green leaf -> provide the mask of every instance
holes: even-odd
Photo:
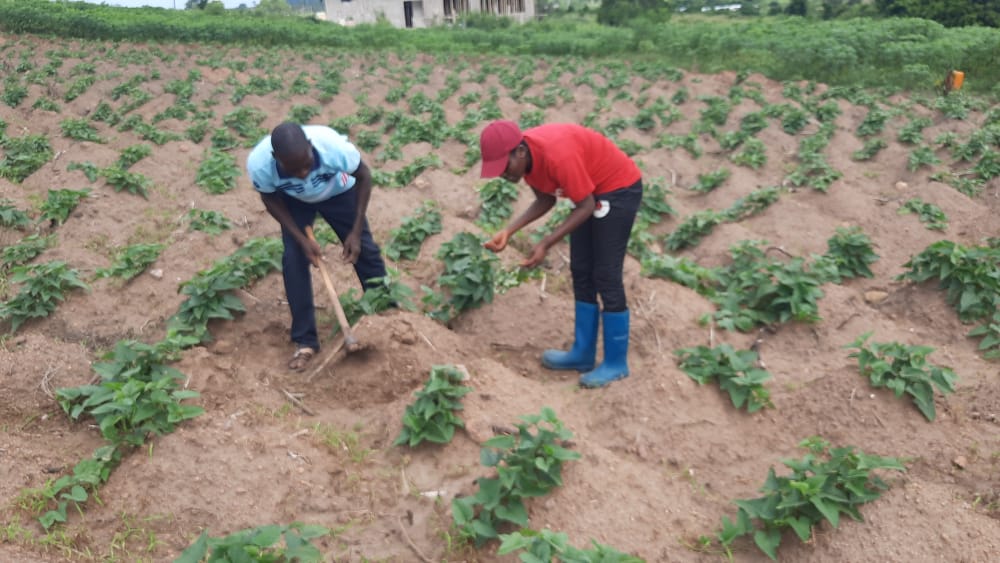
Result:
[[[839,511],[836,507],[829,504],[822,498],[815,496],[809,499],[810,501],[829,522],[835,527],[837,527],[839,523]]]
[[[511,499],[507,504],[498,506],[494,512],[497,517],[520,526],[524,527],[528,526],[528,515],[523,502],[518,499]]]
[[[61,498],[79,503],[85,502],[88,497],[86,490],[82,487],[78,485],[74,485],[71,489],[69,493],[64,493]]]
[[[787,522],[797,534],[801,541],[807,542],[811,536],[812,530],[811,531],[812,526],[810,521],[806,518],[802,517],[789,517]]]
[[[781,534],[779,530],[773,529],[759,530],[754,533],[754,540],[756,545],[773,560],[777,560],[776,552],[781,540]]]
[[[280,539],[282,531],[282,527],[277,525],[269,525],[267,526],[263,526],[257,529],[255,534],[251,539],[251,543],[259,547],[268,547],[275,544]]]
[[[200,563],[204,558],[208,550],[208,539],[207,530],[204,530],[199,536],[197,540],[182,552],[180,556],[173,563]]]

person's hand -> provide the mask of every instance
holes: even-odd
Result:
[[[544,244],[539,244],[532,248],[531,253],[528,258],[521,262],[520,266],[523,268],[532,268],[538,266],[544,259],[547,253],[547,249]]]
[[[342,244],[343,247],[341,257],[344,262],[354,264],[356,263],[360,256],[361,248],[361,232],[352,230],[345,239]]]
[[[314,239],[309,238],[302,243],[305,255],[313,266],[319,267],[319,261],[323,259],[322,250],[317,241]]]
[[[506,247],[510,235],[506,229],[503,229],[498,232],[488,241],[483,244],[485,248],[494,252],[500,252]]]

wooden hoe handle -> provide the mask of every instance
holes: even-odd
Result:
[[[325,285],[334,307],[338,322],[344,334],[345,340],[345,344],[349,351],[358,347],[358,343],[349,324],[329,274],[325,265],[319,260],[316,266],[320,271]],[[306,226],[305,231],[309,239],[316,242],[313,231],[312,226]]]

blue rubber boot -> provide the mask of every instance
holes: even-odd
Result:
[[[588,303],[577,301],[575,305],[575,336],[573,345],[570,351],[552,350],[545,350],[542,355],[542,364],[549,369],[587,371],[594,368],[596,355],[597,335],[600,317],[599,308],[596,303]]]
[[[581,386],[591,388],[604,386],[614,381],[624,378],[629,375],[627,360],[630,321],[629,310],[618,312],[606,312],[602,313],[604,352],[604,360],[596,369],[582,375],[579,382]]]

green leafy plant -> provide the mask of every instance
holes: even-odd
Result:
[[[411,300],[412,289],[400,281],[399,271],[388,267],[386,276],[371,279],[366,281],[366,289],[360,298],[355,297],[357,289],[351,288],[339,297],[349,323],[353,325],[357,320],[366,315],[373,315],[391,308],[397,307],[412,311],[416,309]],[[339,329],[339,324],[334,329],[334,335]]]
[[[557,226],[564,222],[574,208],[572,202],[565,198],[559,200],[549,214],[548,218],[544,224],[537,228],[530,234],[529,239],[533,244],[537,244],[547,236],[553,232]],[[643,202],[647,199],[644,195]],[[640,205],[640,213],[642,208]]]
[[[289,111],[288,120],[294,122],[301,124],[305,124],[309,123],[311,119],[315,117],[321,113],[321,107],[313,105],[295,104]]]
[[[933,421],[936,416],[933,394],[935,388],[943,394],[953,393],[957,377],[950,368],[928,364],[926,357],[935,349],[925,346],[908,346],[895,342],[885,343],[873,342],[865,346],[873,332],[866,332],[845,348],[856,349],[848,357],[857,359],[861,375],[868,377],[873,387],[878,388],[886,387],[894,392],[898,398],[907,393],[921,412],[928,420]]]
[[[222,234],[222,232],[231,228],[231,224],[228,218],[224,215],[216,211],[197,209],[190,209],[186,215],[189,225],[190,230],[202,231],[212,235]]]
[[[871,240],[858,226],[846,228],[842,227],[837,229],[836,234],[827,241],[828,249],[824,258],[836,267],[836,273],[830,281],[838,283],[844,278],[864,277],[873,279],[874,275],[868,266],[877,261],[879,257],[874,253]]]
[[[221,538],[209,537],[207,530],[203,531],[196,541],[182,552],[174,563],[190,563],[239,561],[319,563],[323,562],[323,554],[309,541],[330,534],[330,530],[321,526],[293,523],[287,526],[269,525],[239,531]],[[285,546],[275,545],[283,538]]]
[[[127,170],[142,159],[147,157],[152,154],[152,149],[149,145],[143,144],[132,145],[122,150],[117,161],[117,167],[123,170]]]
[[[961,320],[969,321],[987,318],[993,315],[1000,301],[1000,249],[989,247],[965,247],[946,239],[932,244],[903,265],[909,269],[896,279],[906,279],[919,283],[936,278],[940,288],[945,289],[947,302],[955,307]]]
[[[251,139],[255,142],[268,132],[259,126],[267,116],[262,110],[250,107],[239,107],[223,116],[223,123],[243,139]]]
[[[899,459],[866,454],[851,447],[831,448],[829,442],[813,436],[799,444],[810,452],[799,460],[787,459],[781,462],[793,472],[787,476],[777,476],[772,466],[762,489],[763,497],[733,501],[739,508],[735,522],[724,516],[718,538],[728,552],[734,540],[741,536],[752,535],[757,547],[775,561],[783,532],[791,528],[804,543],[812,537],[814,527],[826,520],[837,528],[842,512],[857,521],[863,521],[857,507],[879,498],[888,485],[877,475],[872,474],[873,470],[886,469],[906,471]]]
[[[933,148],[925,145],[921,145],[913,149],[908,156],[907,169],[912,172],[924,166],[933,166],[941,163],[941,160],[936,155]]]
[[[1000,309],[993,315],[991,319],[970,331],[968,335],[974,337],[984,337],[978,347],[986,359],[996,359],[1000,358]]]
[[[31,219],[28,214],[18,209],[10,200],[2,199],[0,202],[0,227],[16,229],[21,229],[31,224]]]
[[[672,251],[676,251],[697,245],[703,237],[708,235],[716,226],[723,221],[724,216],[710,209],[695,212],[689,216],[673,231],[663,240],[664,248]]]
[[[903,127],[899,131],[897,138],[901,143],[916,144],[923,142],[923,129],[932,125],[932,119],[925,117],[917,117],[912,119]]]
[[[94,364],[93,369],[102,378],[98,384],[56,389],[56,398],[64,411],[75,421],[85,414],[93,417],[105,439],[116,445],[141,446],[149,434],[163,435],[172,432],[179,423],[202,414],[205,410],[198,406],[182,404],[183,400],[198,397],[198,392],[180,388],[184,381],[184,374],[167,365],[173,351],[168,344],[152,345],[130,340],[118,341],[113,350],[104,355],[103,362]]]
[[[416,401],[406,407],[402,421],[403,429],[392,445],[406,445],[412,448],[426,440],[435,443],[450,443],[456,428],[464,428],[464,424],[455,412],[462,409],[461,398],[472,390],[459,384],[464,380],[464,373],[454,366],[432,366],[429,379],[422,390],[415,392]]]
[[[47,137],[43,135],[26,135],[21,137],[0,136],[0,146],[3,150],[4,156],[0,163],[0,178],[6,178],[16,183],[20,183],[46,163],[55,155]]]
[[[476,479],[479,489],[475,495],[455,498],[452,502],[453,521],[464,537],[471,540],[478,546],[499,537],[498,527],[508,523],[522,528],[528,526],[528,514],[524,501],[529,498],[543,496],[562,483],[562,467],[564,462],[579,459],[579,454],[560,445],[572,437],[572,433],[566,429],[551,408],[544,407],[539,415],[523,416],[514,434],[497,436],[486,441],[481,449],[480,460],[485,467],[496,467],[497,477]]]
[[[517,185],[500,178],[489,181],[478,189],[481,206],[479,214],[475,223],[488,232],[495,231],[503,226],[513,212],[513,204],[517,200],[518,192]]]
[[[689,188],[693,191],[707,193],[722,185],[729,177],[731,173],[727,168],[720,168],[718,170],[704,174],[697,175],[697,182]]]
[[[64,101],[69,102],[74,100],[84,93],[95,83],[97,79],[95,76],[85,75],[76,78],[67,88],[64,94],[63,99]]]
[[[856,161],[865,161],[870,160],[876,156],[881,150],[887,147],[887,144],[885,140],[879,137],[875,137],[865,141],[862,148],[852,153],[851,158]]]
[[[61,261],[53,261],[48,263],[13,267],[9,279],[12,284],[21,284],[21,288],[15,297],[0,304],[0,319],[10,322],[12,334],[26,321],[33,318],[44,318],[54,311],[58,303],[64,300],[67,293],[74,289],[88,289],[87,285],[80,279],[76,270],[70,269],[66,263]]]
[[[96,129],[91,125],[87,119],[79,119],[69,118],[61,121],[60,126],[63,136],[80,141],[86,141],[98,143],[104,143],[105,141],[98,133]]]
[[[33,234],[25,237],[15,244],[9,245],[3,248],[0,252],[0,266],[7,267],[24,264],[36,257],[53,244],[55,240],[55,234],[44,236],[37,234]]]
[[[732,155],[730,159],[733,163],[742,166],[746,166],[755,170],[766,164],[767,160],[766,147],[764,143],[758,139],[751,138],[744,141],[742,150]]]
[[[685,257],[675,257],[668,254],[660,254],[650,253],[643,257],[641,263],[643,275],[651,277],[667,279],[694,290],[700,294],[709,296],[714,295],[719,282],[717,270],[700,266],[695,262]]]
[[[281,240],[271,238],[258,238],[250,240],[232,255],[217,261],[209,269],[198,272],[192,279],[181,284],[179,291],[188,297],[167,323],[168,336],[191,337],[198,343],[209,339],[208,322],[213,319],[233,319],[233,313],[245,312],[245,307],[234,292],[269,273],[280,269],[280,259],[282,252]]]
[[[729,395],[734,407],[741,408],[745,405],[748,412],[753,413],[762,408],[772,406],[769,392],[762,384],[772,376],[765,370],[757,367],[758,355],[754,350],[735,350],[728,344],[722,344],[714,348],[700,346],[676,350],[680,368],[694,380],[703,385],[714,381]]]
[[[429,200],[423,203],[412,216],[405,218],[399,227],[391,231],[389,240],[383,248],[384,255],[394,261],[416,259],[423,243],[428,237],[442,231],[442,219],[439,205],[434,201]]]
[[[697,159],[703,154],[703,150],[698,140],[698,135],[694,133],[686,135],[678,135],[663,133],[653,145],[652,148],[667,148],[671,150],[678,148],[682,148],[686,150],[692,158]]]
[[[568,535],[546,529],[539,531],[523,529],[513,533],[500,535],[501,543],[497,551],[498,556],[521,551],[519,557],[523,563],[534,563],[558,561],[562,563],[644,563],[643,559],[623,553],[615,549],[592,540],[593,549],[580,549],[569,545]]]
[[[436,255],[444,262],[444,272],[438,277],[438,284],[448,293],[448,300],[435,310],[431,312],[431,316],[442,321],[448,321],[464,311],[492,301],[494,294],[494,284],[498,259],[495,254],[482,247],[483,240],[476,235],[466,232],[461,232],[443,244]]]
[[[15,108],[28,96],[28,88],[15,76],[8,76],[4,81],[4,92],[0,94],[0,98],[8,107]]]
[[[857,128],[856,134],[861,137],[865,137],[875,135],[882,132],[886,123],[891,116],[891,113],[883,108],[876,106],[871,108]]]
[[[100,175],[101,171],[96,165],[89,161],[87,162],[71,162],[67,167],[67,171],[73,171],[78,170],[82,172],[90,182],[96,182]]]
[[[144,198],[148,198],[148,188],[152,185],[152,181],[143,174],[131,172],[115,165],[98,170],[99,175],[105,178],[106,183],[112,187],[117,192],[126,191],[133,194],[142,196]]]
[[[800,108],[788,105],[783,113],[781,117],[782,128],[787,134],[794,135],[801,131],[809,121],[809,114]]]
[[[752,191],[747,196],[739,198],[726,210],[722,213],[724,220],[732,222],[742,220],[761,213],[778,200],[782,190],[776,186],[772,186]]]
[[[932,230],[944,231],[948,225],[948,217],[938,206],[925,202],[918,198],[912,198],[903,203],[896,212],[901,215],[912,213],[916,213],[921,221],[927,229]]]
[[[823,280],[819,275],[807,269],[803,259],[797,257],[785,262],[769,259],[760,248],[761,241],[744,241],[731,249],[732,263],[716,272],[719,286],[709,297],[719,308],[713,316],[717,324],[723,329],[746,331],[757,325],[786,322],[790,320],[813,322],[819,319],[817,300],[824,295],[820,287]]]
[[[216,195],[231,191],[236,185],[236,179],[241,174],[232,154],[213,148],[206,149],[205,155],[199,167],[195,180],[196,184],[204,188],[206,192]]]
[[[157,260],[165,245],[161,244],[134,244],[120,249],[115,252],[111,266],[107,268],[100,268],[95,271],[95,278],[104,278],[115,277],[127,281],[141,274],[146,268]]]
[[[42,489],[25,491],[30,495],[39,497],[43,512],[38,520],[47,531],[57,523],[67,523],[67,511],[70,506],[74,507],[77,511],[81,511],[84,504],[98,487],[106,482],[112,470],[119,464],[122,457],[121,449],[113,445],[106,445],[98,448],[90,458],[77,463],[71,475],[65,475],[54,481],[49,481]],[[44,508],[50,506],[55,506],[48,510]]]
[[[64,223],[72,212],[77,206],[81,200],[89,196],[90,190],[88,189],[77,190],[63,189],[55,190],[49,189],[46,201],[41,204],[39,220],[42,221],[48,220],[53,224],[60,224]]]

